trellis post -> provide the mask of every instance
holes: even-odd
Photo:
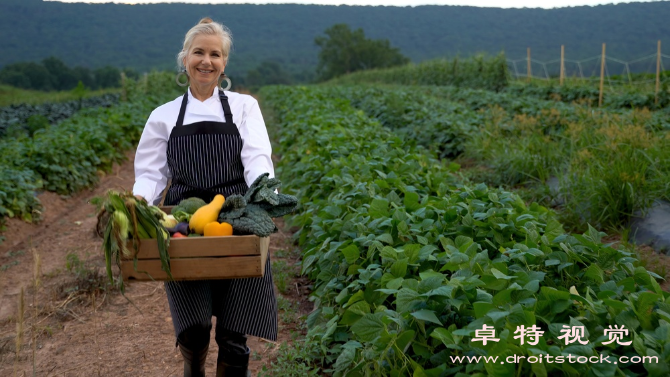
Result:
[[[600,84],[599,103],[599,107],[603,106],[602,105],[603,99],[604,77],[605,70],[606,48],[606,44],[604,43],[603,42],[602,49],[601,69]]]
[[[565,72],[564,67],[564,45],[561,45],[561,51],[560,70],[560,86],[562,86],[564,81]]]
[[[655,98],[655,104],[658,104],[658,95],[660,88],[660,76],[661,54],[661,40],[658,40],[657,49],[657,58],[656,77]]]

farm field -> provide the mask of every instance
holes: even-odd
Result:
[[[632,213],[667,197],[669,127],[663,110],[636,110],[620,104],[604,110],[519,92],[491,91],[480,81],[477,85],[431,86],[374,84],[266,87],[258,94],[276,153],[276,170],[286,192],[300,197],[299,211],[278,224],[281,232],[271,237],[271,254],[280,307],[280,340],[276,344],[255,338],[250,341],[253,375],[541,375],[668,375],[670,312],[667,257],[648,247],[631,246],[626,228]],[[133,187],[133,149],[150,108],[179,94],[166,80],[160,86],[129,88],[129,101],[103,109],[83,111],[44,132],[0,141],[0,148],[15,157],[1,160],[4,173],[24,177],[13,189],[22,202],[0,202],[15,218],[5,218],[0,247],[0,374],[53,375],[181,375],[181,365],[162,283],[134,283],[127,285],[126,298],[106,285],[100,239],[94,234],[95,212],[89,201],[107,190]],[[658,362],[610,364],[490,363],[454,363],[450,356],[539,356],[658,356]],[[90,144],[78,153],[87,157],[88,166],[62,167],[56,159],[34,164],[36,151],[48,144],[64,162],[73,157],[55,147],[61,140],[59,128]],[[587,343],[567,345],[559,338],[563,326],[582,327]],[[545,335],[535,344],[520,343],[515,330],[534,326]],[[608,344],[604,329],[623,325],[630,331],[622,340],[631,344]],[[474,339],[483,326],[490,326],[499,340],[479,345]],[[42,267],[38,286],[34,280],[35,260]],[[214,373],[214,357],[209,357],[208,372]],[[18,219],[41,220],[33,225]],[[17,343],[17,328],[23,335]]]
[[[666,291],[660,288],[661,275],[645,269],[632,247],[609,243],[600,229],[615,229],[626,221],[625,214],[641,205],[626,202],[634,196],[621,191],[609,197],[631,206],[603,216],[588,217],[590,211],[578,212],[568,233],[561,218],[571,207],[556,212],[502,188],[502,184],[519,185],[529,176],[539,183],[550,177],[535,174],[530,165],[515,171],[512,163],[488,166],[490,176],[504,177],[506,171],[513,180],[488,187],[461,173],[457,163],[443,157],[466,153],[481,134],[490,136],[483,152],[499,151],[495,159],[484,153],[480,161],[491,163],[507,156],[512,159],[526,156],[548,169],[552,160],[538,158],[561,150],[551,142],[561,128],[580,125],[562,117],[560,111],[571,111],[578,117],[581,110],[556,105],[558,115],[533,107],[534,98],[481,98],[482,93],[471,97],[476,103],[498,105],[493,119],[486,111],[474,112],[462,104],[423,98],[420,90],[349,87],[303,87],[299,88],[266,88],[262,93],[278,114],[283,165],[280,178],[295,185],[295,195],[301,198],[304,210],[291,221],[300,228],[298,240],[303,256],[302,271],[315,281],[313,296],[317,307],[307,320],[309,331],[302,352],[314,360],[325,360],[335,375],[475,375],[557,375],[613,373],[617,370],[646,375],[666,375],[664,325]],[[630,158],[641,148],[629,142],[636,137],[651,142],[643,147],[653,155],[655,137],[664,149],[667,133],[625,120],[628,115],[644,121],[655,118],[635,113],[614,115],[597,134],[614,140],[598,140],[585,149],[604,145],[616,151],[616,156]],[[570,355],[619,357],[631,353],[660,356],[658,363],[608,365],[604,364],[454,363],[450,356]],[[637,328],[631,338],[639,340],[634,350],[593,344],[603,341],[603,328],[623,325]],[[560,341],[561,326],[578,326],[591,335],[587,346],[574,347]],[[546,338],[532,347],[519,342],[514,330],[538,325]],[[476,333],[486,325],[501,335],[494,345],[475,344]],[[527,151],[517,154],[508,144],[524,139]],[[577,191],[572,195],[578,203],[590,201],[595,195],[579,196]],[[597,130],[601,115],[587,111]],[[608,178],[602,169],[600,178],[586,177],[592,184]],[[651,181],[654,169],[637,171]],[[633,154],[622,154],[616,149],[623,145]],[[668,162],[663,153],[651,160]],[[648,187],[643,185],[635,194],[641,196]],[[613,165],[630,163],[624,158]],[[634,129],[637,136],[624,136]],[[310,133],[310,139],[296,136]],[[629,179],[618,172],[617,179]],[[585,125],[580,133],[589,135]],[[656,261],[649,268],[662,266]],[[595,184],[584,191],[598,189]]]

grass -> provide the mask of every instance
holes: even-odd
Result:
[[[67,292],[75,292],[79,294],[89,295],[100,292],[104,292],[110,289],[111,286],[105,274],[102,273],[97,267],[91,266],[81,260],[77,254],[71,252],[66,255],[66,268],[75,278],[74,284],[64,290]]]
[[[297,318],[298,310],[297,305],[290,300],[283,297],[284,296],[278,295],[277,300],[278,308],[280,312],[279,316],[281,320],[284,324],[289,324],[295,322]]]
[[[576,109],[579,120],[570,122],[556,121],[557,116],[548,110],[537,116],[518,115],[513,117],[500,108],[492,108],[481,131],[471,136],[466,148],[466,156],[490,168],[495,174],[487,170],[475,170],[471,180],[516,190],[520,187],[535,187],[518,191],[528,201],[541,199],[540,204],[557,207],[560,218],[570,230],[583,229],[588,224],[605,231],[618,231],[627,226],[632,215],[637,211],[644,211],[656,200],[670,197],[670,133],[664,130],[654,130],[648,127],[653,114],[647,110],[636,110],[624,113],[614,113]],[[546,183],[552,176],[559,179],[558,197],[554,196]]]
[[[4,107],[23,103],[35,105],[50,102],[63,102],[80,99],[77,95],[71,91],[48,92],[22,89],[6,85],[0,85],[0,107]],[[98,96],[110,93],[120,93],[122,89],[104,89],[93,91],[88,91],[84,97],[89,97]]]
[[[309,345],[303,340],[298,340],[289,344],[285,342],[281,344],[277,352],[277,358],[273,363],[270,370],[265,364],[257,376],[279,376],[294,377],[317,376],[321,376],[321,369],[309,360],[318,360],[317,353],[318,344]]]
[[[295,276],[295,272],[293,267],[289,265],[284,261],[282,260],[272,261],[272,272],[273,278],[275,285],[282,294],[285,294],[290,287],[291,279]]]

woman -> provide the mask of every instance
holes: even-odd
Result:
[[[170,177],[172,181],[165,196],[165,205],[174,205],[185,198],[197,196],[208,202],[217,194],[244,194],[252,182],[260,175],[268,171],[274,177],[270,142],[258,104],[253,97],[223,90],[218,86],[222,78],[230,84],[224,73],[232,41],[229,30],[206,17],[186,34],[182,50],[176,58],[181,69],[177,82],[184,73],[188,77],[189,88],[183,96],[161,106],[152,112],[146,124],[136,152],[134,194],[156,204]],[[277,307],[268,257],[264,277],[243,279],[165,282],[165,286],[178,345],[184,358],[184,376],[203,376],[210,338],[212,316],[217,316],[215,339],[219,347],[217,363],[217,376],[248,376],[249,349],[246,345],[246,334],[273,340],[277,338]]]

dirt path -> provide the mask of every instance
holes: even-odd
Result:
[[[134,178],[133,152],[128,154],[128,161],[100,180],[99,186],[66,199],[51,193],[43,193],[39,197],[44,206],[42,223],[34,225],[11,219],[3,235],[7,238],[0,246],[0,376],[32,376],[34,367],[37,376],[182,376],[182,358],[175,346],[174,334],[163,284],[159,282],[134,282],[126,286],[126,295],[138,308],[133,307],[119,292],[104,288],[104,258],[100,248],[101,240],[94,232],[96,220],[94,206],[88,203],[91,198],[102,194],[109,188],[131,190]],[[250,336],[248,344],[252,351],[250,369],[254,375],[264,367],[270,368],[273,355],[282,342],[291,341],[293,335],[302,331],[300,316],[311,311],[311,303],[307,300],[308,290],[307,282],[291,275],[297,256],[283,227],[283,222],[277,220],[280,232],[272,235],[270,249],[272,260],[283,264],[286,277],[282,284],[284,306],[292,309],[280,311],[279,338],[277,344]],[[213,336],[207,366],[208,375],[214,375],[217,346]],[[40,284],[37,290],[33,289],[36,254],[41,262]],[[17,330],[21,322],[23,329],[19,357],[16,358]],[[19,304],[22,288],[24,292],[23,322],[19,315]]]

